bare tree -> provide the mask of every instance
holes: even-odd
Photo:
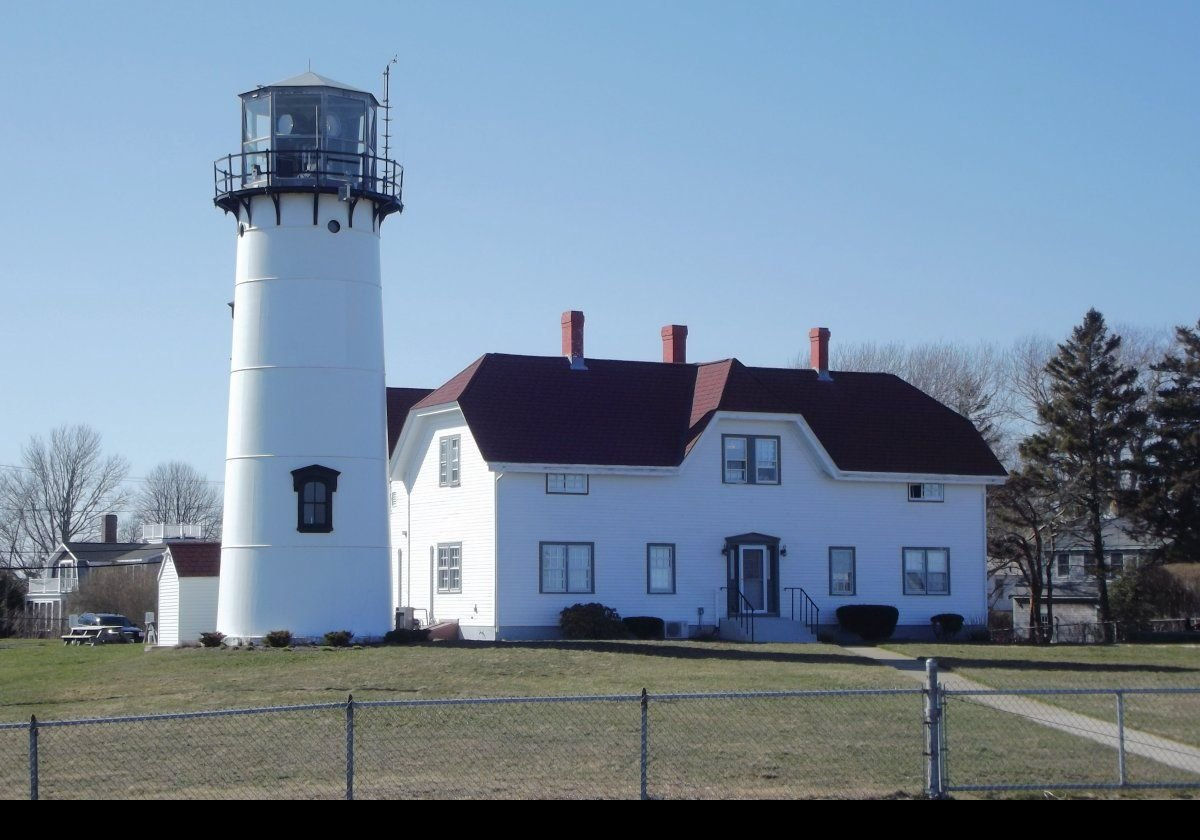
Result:
[[[4,472],[0,479],[0,550],[12,566],[25,569],[39,567],[58,544],[94,534],[99,514],[121,507],[127,500],[122,485],[129,467],[121,456],[103,456],[100,434],[84,424],[53,428],[48,441],[35,435],[22,450],[22,469]]]
[[[156,611],[158,591],[157,580],[159,564],[132,564],[124,567],[111,566],[92,568],[80,583],[78,591],[71,595],[68,603],[70,612],[76,613],[89,612],[114,613],[124,615],[140,625],[146,612]]]
[[[155,523],[199,525],[205,539],[219,539],[221,529],[222,497],[216,485],[190,465],[179,460],[159,464],[146,477],[144,486],[137,495],[134,505],[134,525]]]

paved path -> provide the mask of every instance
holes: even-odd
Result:
[[[1036,700],[1033,695],[978,695],[970,698],[972,702],[1017,715],[1043,726],[1084,738],[1117,750],[1119,745],[1118,728],[1116,724],[1071,711]],[[1125,726],[1125,753],[1147,758],[1173,768],[1200,775],[1200,747],[1161,737]],[[924,661],[878,647],[844,647],[848,652],[889,665],[923,683],[926,678]],[[994,688],[944,671],[939,673],[940,683],[951,691],[988,691]]]

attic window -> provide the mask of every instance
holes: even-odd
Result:
[[[548,473],[546,477],[546,494],[575,494],[586,495],[589,491],[588,474],[581,474]]]
[[[297,494],[297,531],[305,533],[327,533],[333,531],[332,518],[333,495],[337,488],[338,471],[315,464],[292,471],[294,490]]]
[[[944,485],[940,483],[916,483],[908,485],[908,497],[909,501],[918,502],[942,502],[944,499]]]

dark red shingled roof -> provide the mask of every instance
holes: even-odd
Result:
[[[832,381],[819,381],[814,370],[751,368],[734,359],[698,365],[588,359],[587,370],[571,370],[566,358],[486,354],[443,386],[415,403],[420,408],[458,401],[485,460],[492,462],[642,466],[678,466],[717,411],[801,414],[839,469],[847,471],[1003,476],[1006,472],[968,420],[891,374],[832,372]],[[389,429],[393,426],[389,399]]]
[[[221,544],[217,542],[170,542],[169,547],[173,562],[180,577],[211,577],[219,575],[220,567]]]
[[[399,437],[410,409],[425,397],[432,393],[432,389],[410,388],[399,388],[387,387],[386,392],[386,408],[388,443],[388,451],[390,455]]]

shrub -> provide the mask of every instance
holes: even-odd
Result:
[[[839,624],[846,631],[857,634],[865,641],[871,642],[887,640],[893,634],[898,618],[898,609],[893,606],[883,605],[846,605],[838,608],[836,613]]]
[[[287,630],[274,630],[268,632],[264,638],[266,645],[273,648],[282,648],[287,647],[292,644],[292,633]]]
[[[212,648],[219,647],[225,638],[225,634],[215,631],[201,633],[200,638],[201,645],[207,648]]]
[[[660,640],[665,638],[665,622],[662,618],[643,616],[623,618],[623,623],[633,637],[640,640]]]
[[[962,615],[951,613],[933,615],[930,619],[936,639],[944,640],[953,639],[962,629],[965,620]]]
[[[629,633],[616,610],[598,603],[578,604],[565,608],[560,612],[559,625],[562,636],[567,639],[614,639],[629,638]]]
[[[430,632],[428,628],[418,629],[398,628],[387,632],[383,640],[385,644],[410,644],[429,641]]]
[[[324,634],[324,642],[327,646],[334,647],[348,647],[354,635],[350,630],[337,630],[328,632]]]

